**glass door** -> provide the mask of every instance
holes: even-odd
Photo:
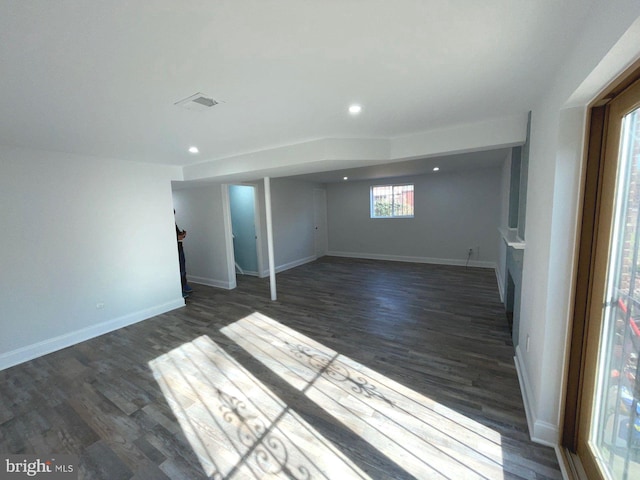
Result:
[[[608,112],[602,180],[602,200],[599,215],[594,268],[593,295],[589,312],[585,368],[585,388],[582,401],[587,403],[581,423],[586,427],[580,430],[578,451],[589,477],[622,480],[640,479],[640,386],[638,357],[640,353],[640,83],[635,83],[611,102]]]

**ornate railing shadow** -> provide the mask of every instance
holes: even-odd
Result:
[[[217,388],[219,402],[223,419],[228,423],[236,425],[236,433],[239,440],[249,450],[243,455],[243,460],[253,454],[260,472],[272,475],[284,474],[286,478],[305,480],[311,478],[311,474],[308,468],[303,465],[292,466],[289,457],[289,453],[284,441],[272,431],[277,421],[270,425],[266,425],[264,421],[256,415],[251,413],[244,402],[236,397],[228,394]]]
[[[208,337],[203,336],[149,362],[150,367],[185,435],[199,459],[205,475],[215,480],[273,478],[304,480],[341,478],[350,479],[369,479],[363,472],[267,388]]]
[[[500,434],[342,355],[304,335],[260,313],[255,313],[221,329],[222,333],[242,347],[255,358],[379,451],[416,478],[481,478],[496,480],[504,478],[504,472],[518,468],[504,460]]]
[[[292,353],[298,358],[306,360],[310,367],[318,371],[318,375],[326,375],[333,380],[340,382],[345,382],[349,384],[353,393],[360,394],[368,398],[378,398],[393,407],[393,402],[378,391],[376,386],[371,384],[368,380],[361,376],[356,375],[343,365],[336,362],[337,354],[332,357],[313,351],[305,345],[297,344],[291,344],[286,341],[284,343],[290,348]],[[311,386],[310,382],[305,389]]]

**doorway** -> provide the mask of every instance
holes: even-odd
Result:
[[[600,479],[627,480],[640,477],[640,374],[638,358],[640,354],[640,72],[635,72],[636,81],[612,93],[605,105],[592,108],[585,184],[583,220],[578,268],[572,344],[567,393],[563,445],[578,457],[589,478]]]
[[[259,276],[258,233],[256,211],[256,202],[255,187],[252,185],[229,185],[229,201],[235,266],[237,274]]]

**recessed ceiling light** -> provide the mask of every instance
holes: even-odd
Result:
[[[435,172],[439,171],[441,169],[438,167],[434,167],[433,170]]]
[[[199,149],[195,146],[190,146],[188,150],[190,153],[195,154],[199,153]]]
[[[343,180],[347,181],[345,180],[348,180],[348,177],[346,176],[344,176],[343,179]]]
[[[361,113],[362,109],[363,108],[359,105],[355,104],[349,106],[349,113],[353,115],[357,115],[357,114]]]

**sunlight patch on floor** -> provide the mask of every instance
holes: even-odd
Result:
[[[499,433],[380,374],[264,315],[256,312],[222,329],[223,333],[292,386],[302,392],[324,410],[408,472],[418,478],[447,478],[456,479],[479,478],[499,480],[504,478],[501,438]]]
[[[207,336],[202,336],[149,362],[150,367],[185,435],[198,458],[206,475],[214,479],[256,479],[260,478],[307,479],[368,479],[370,478],[259,381]]]

